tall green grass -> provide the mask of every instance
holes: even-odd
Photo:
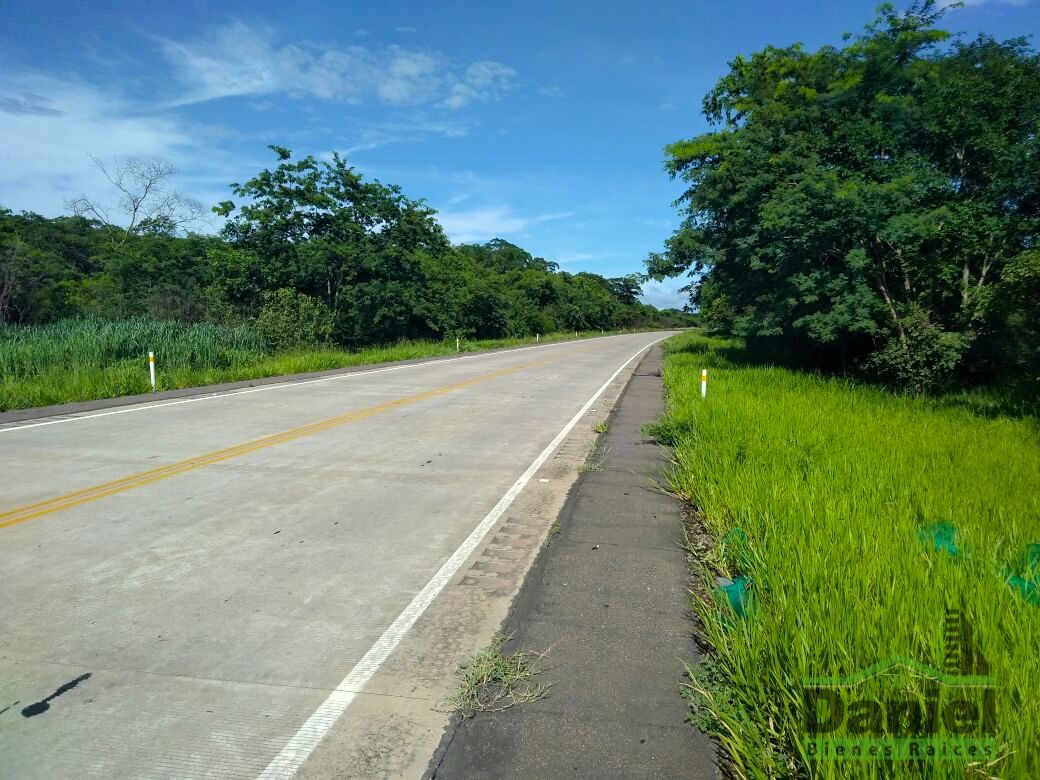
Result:
[[[147,360],[148,351],[154,351],[160,366],[159,381],[163,388],[180,386],[192,373],[214,371],[240,371],[265,359],[269,351],[263,338],[249,327],[223,327],[210,324],[188,324],[139,318],[115,321],[93,318],[63,321],[39,326],[0,326],[0,410],[147,392],[150,388]]]
[[[0,325],[0,376],[30,377],[60,366],[72,370],[110,365],[125,360],[140,361],[150,350],[162,355],[165,362],[172,366],[197,367],[223,367],[255,360],[268,352],[265,340],[253,329],[246,327],[223,327],[207,323],[191,324],[136,318],[115,321],[96,318],[68,320],[37,326]]]
[[[454,338],[441,341],[404,341],[397,344],[350,351],[328,347],[318,347],[283,353],[272,353],[262,336],[249,326],[226,327],[209,324],[188,324],[139,318],[116,321],[94,318],[63,321],[41,326],[0,326],[0,411],[145,393],[151,391],[147,359],[148,351],[156,352],[158,390],[166,390],[450,354],[457,350]],[[461,351],[478,351],[533,343],[533,338],[504,338],[480,341],[462,340]],[[541,343],[575,338],[575,332],[541,335]],[[578,332],[578,338],[596,337],[600,332]]]
[[[1007,585],[1005,571],[1016,566],[1025,546],[1040,541],[1040,440],[1034,419],[985,418],[932,401],[898,396],[839,380],[744,362],[738,343],[684,334],[666,343],[665,378],[670,400],[658,432],[674,444],[676,461],[670,479],[673,489],[695,505],[715,542],[705,557],[718,571],[751,576],[753,608],[741,619],[719,598],[710,568],[702,570],[703,588],[692,602],[714,651],[706,663],[692,669],[692,695],[702,719],[731,755],[736,774],[749,777],[1040,777],[1040,610]],[[942,669],[944,663],[944,609],[964,607],[997,684],[997,761],[812,763],[804,731],[803,679],[847,676],[898,654]],[[918,537],[921,525],[945,520],[956,524],[961,556],[939,552]],[[737,558],[723,540],[738,526],[747,536],[746,550]],[[700,369],[710,372],[709,398],[700,399]]]

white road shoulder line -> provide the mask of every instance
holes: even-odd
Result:
[[[405,635],[465,562],[531,479],[605,390],[632,361],[655,344],[664,340],[665,336],[648,343],[625,361],[582,407],[537,457],[389,627],[337,687],[308,719],[260,775],[260,780],[286,780],[294,775],[358,694],[395,649]]]
[[[162,408],[197,402],[221,399],[240,395],[295,387],[379,373],[487,357],[535,349],[543,349],[570,344],[583,343],[633,334],[617,334],[586,339],[565,341],[454,357],[449,357],[376,369],[347,372],[330,376],[307,380],[289,381],[240,390],[225,391],[178,400],[142,405],[135,405],[108,411],[92,413],[85,413],[23,424],[13,423],[0,428],[0,434],[40,427]]]

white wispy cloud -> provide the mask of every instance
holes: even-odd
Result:
[[[344,151],[348,156],[356,153],[394,144],[420,142],[432,136],[447,138],[455,138],[467,135],[469,131],[467,126],[458,122],[433,120],[415,116],[405,121],[390,122],[366,127],[350,138],[350,144]]]
[[[279,45],[270,34],[236,22],[207,38],[190,42],[163,40],[158,44],[172,71],[112,84],[48,75],[37,67],[7,68],[0,72],[0,206],[37,211],[52,216],[64,212],[64,200],[81,194],[102,195],[107,187],[87,155],[109,160],[115,157],[159,158],[174,163],[182,173],[173,185],[209,204],[226,196],[226,184],[270,163],[268,156],[238,153],[246,139],[259,151],[272,140],[311,147],[319,135],[330,132],[347,155],[391,144],[421,142],[433,137],[454,138],[469,134],[474,123],[453,110],[499,96],[511,87],[517,71],[506,65],[488,60],[459,64],[438,53],[393,46],[378,49],[356,46],[320,49],[309,44]],[[363,122],[346,117],[334,131],[327,127],[316,135],[305,122],[299,130],[273,138],[259,126],[243,133],[193,120],[183,106],[236,95],[257,116],[277,107],[285,94],[380,104],[381,114]],[[514,232],[542,219],[518,217],[506,209],[458,215],[459,236]],[[301,112],[317,109],[312,102],[296,104]],[[169,100],[171,83],[176,91]]]
[[[439,104],[451,109],[496,98],[510,88],[517,73],[512,67],[493,61],[480,61],[459,67],[443,54],[393,45],[377,49],[359,45],[324,48],[305,43],[278,44],[272,31],[236,22],[195,41],[160,40],[161,51],[171,65],[183,89],[170,105],[185,105],[232,97],[284,94],[359,103],[369,99],[396,106]]]
[[[492,61],[483,61],[470,64],[466,69],[461,81],[457,81],[451,88],[451,92],[443,103],[447,108],[458,109],[476,101],[483,102],[499,96],[511,88],[516,72],[514,68]]]
[[[601,259],[603,255],[594,253],[584,252],[576,252],[574,253],[566,253],[556,257],[557,262],[561,265],[569,265],[577,263],[587,262],[592,260]]]
[[[395,28],[396,32],[403,34],[413,34],[417,33],[417,28],[410,26],[399,26]]]
[[[101,158],[122,157],[161,157],[175,163],[192,158],[192,149],[212,141],[207,131],[173,117],[138,110],[111,91],[83,83],[36,75],[6,73],[0,77],[0,136],[6,140],[0,147],[0,203],[16,210],[34,210],[49,214],[61,213],[63,198],[96,191],[99,186],[98,172],[89,159],[88,153]]]
[[[680,292],[680,288],[690,284],[689,279],[682,277],[680,278],[670,278],[660,282],[649,280],[643,284],[640,297],[642,301],[660,309],[671,308],[681,309],[689,303],[689,295],[685,292]]]
[[[440,211],[437,217],[450,239],[456,243],[469,243],[489,240],[496,237],[520,234],[530,227],[540,223],[571,217],[574,212],[558,212],[526,217],[514,213],[508,205],[496,205],[461,211]]]
[[[675,227],[675,222],[676,221],[662,218],[638,218],[637,222],[641,224],[656,228],[671,229]]]

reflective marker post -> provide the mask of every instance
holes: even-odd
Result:
[[[149,351],[148,355],[149,359],[149,369],[151,386],[153,393],[156,389],[155,366],[155,361],[154,352]]]
[[[707,389],[707,382],[708,380],[707,369],[702,369],[701,374],[701,397],[706,399]]]

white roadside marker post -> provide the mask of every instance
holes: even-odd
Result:
[[[701,374],[701,397],[706,399],[708,376],[707,369],[702,369]]]
[[[148,355],[149,359],[149,369],[151,386],[153,393],[156,389],[155,366],[155,361],[154,352],[149,351]]]
[[[456,341],[456,352],[460,352],[460,340],[457,336]]]
[[[540,342],[540,334],[536,333],[536,344]]]

